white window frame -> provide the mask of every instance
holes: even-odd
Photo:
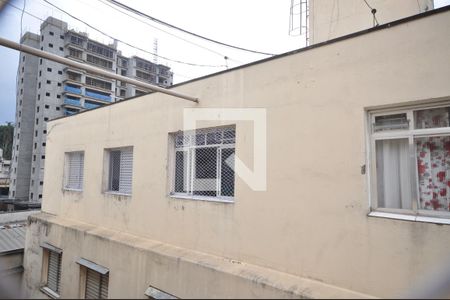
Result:
[[[65,152],[64,176],[64,180],[63,189],[69,191],[82,192],[84,187],[84,172],[85,152],[83,151],[73,151],[69,152]],[[81,154],[83,155],[83,160],[81,168],[81,172],[82,176],[80,186],[81,184],[81,188],[77,188],[71,187],[68,186],[69,181],[70,167],[70,155]]]
[[[48,296],[53,299],[59,299],[60,297],[61,282],[62,268],[62,250],[47,243],[43,243],[41,246],[43,250],[43,256],[41,276],[41,282],[42,282],[40,290]],[[50,257],[51,253],[57,254],[59,259],[58,266],[58,276],[56,284],[57,286],[57,291],[51,289],[48,285],[48,280],[50,265]]]
[[[210,201],[215,202],[234,203],[236,190],[236,176],[234,173],[234,196],[226,196],[220,195],[221,189],[221,174],[222,176],[221,167],[221,154],[223,149],[234,149],[236,152],[236,142],[228,144],[223,143],[219,144],[191,145],[187,147],[176,147],[176,136],[180,133],[170,133],[170,142],[169,146],[172,153],[169,165],[170,169],[169,176],[170,187],[169,194],[170,197],[184,199]],[[217,167],[216,190],[219,195],[213,196],[194,195],[193,193],[195,162],[194,149],[198,148],[217,148],[217,161],[216,163]],[[187,163],[188,175],[188,185],[189,189],[187,193],[183,193],[175,192],[175,180],[176,158],[176,153],[187,151],[187,155],[188,159]],[[235,133],[235,141],[236,139],[236,127],[234,125],[230,126],[212,127],[207,128],[197,129],[197,133],[193,130],[182,132],[194,136],[198,133],[208,133],[220,130],[225,131],[228,129],[233,129]]]
[[[413,139],[434,136],[450,136],[450,127],[419,129],[415,129],[414,111],[446,107],[450,106],[450,101],[440,102],[442,103],[414,105],[388,109],[390,108],[367,111],[367,127],[368,131],[367,138],[367,161],[369,162],[367,168],[370,216],[381,217],[404,220],[448,224],[450,223],[450,212],[426,210],[420,208],[419,197],[418,170],[415,144]],[[412,197],[411,199],[412,209],[404,209],[386,208],[378,207],[376,157],[376,140],[386,140],[387,139],[408,139],[411,168],[411,175]],[[397,114],[406,113],[409,124],[408,129],[403,129],[389,130],[377,132],[374,131],[375,118],[381,116]]]
[[[123,146],[125,147],[109,148],[105,149],[104,162],[103,190],[105,194],[109,194],[123,196],[128,196],[128,197],[132,196],[133,183],[134,163],[134,146]],[[121,153],[124,151],[131,151],[132,159],[132,163],[131,167],[132,171],[131,176],[131,186],[129,192],[120,191],[116,191],[111,189],[111,175],[112,177],[111,168],[111,161],[110,154],[115,151],[120,151]],[[120,176],[119,179],[120,181]]]

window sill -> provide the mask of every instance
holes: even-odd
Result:
[[[42,292],[48,296],[53,299],[60,299],[60,295],[59,295],[46,286],[42,287],[40,289],[41,293]]]
[[[80,193],[84,191],[81,189],[64,188],[63,190],[66,191],[72,192],[76,192]]]
[[[214,202],[230,204],[234,204],[234,198],[233,200],[224,198],[213,197],[201,196],[190,196],[175,194],[169,194],[168,196],[171,198],[183,200],[205,201],[210,202]]]
[[[127,197],[131,197],[131,194],[122,193],[113,191],[105,191],[104,193],[105,195],[120,196]]]
[[[374,217],[391,219],[416,222],[430,223],[446,225],[450,225],[450,219],[441,218],[435,217],[422,216],[412,215],[408,215],[395,213],[379,212],[373,211],[375,212],[371,212],[367,215],[370,217]]]

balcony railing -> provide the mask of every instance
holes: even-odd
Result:
[[[66,110],[65,113],[66,116],[68,116],[76,114],[76,112]]]
[[[65,104],[81,107],[81,104],[79,100],[72,99],[68,98],[65,98],[64,101]]]
[[[64,88],[65,91],[75,94],[81,94],[81,89],[79,88],[77,88],[69,86],[66,85]]]
[[[85,93],[86,96],[105,101],[111,102],[111,96],[108,96],[101,94],[86,90]]]
[[[85,108],[87,109],[91,109],[96,108],[102,106],[100,105],[94,104],[85,102],[84,105]]]

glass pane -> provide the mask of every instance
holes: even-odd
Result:
[[[420,208],[430,210],[449,211],[450,209],[449,195],[450,175],[450,137],[428,137],[415,139],[416,147],[419,184]]]
[[[221,154],[221,195],[225,196],[234,197],[234,157],[235,149],[228,148],[226,149],[222,149]]]
[[[409,148],[408,139],[394,139],[390,140],[382,140],[376,141],[376,161],[377,181],[378,203],[378,207],[387,208],[408,209],[412,209],[412,199],[411,195],[412,189],[412,183],[410,179],[410,171]]]
[[[110,154],[110,186],[109,190],[114,191],[119,191],[120,175],[120,158],[121,154],[120,151],[111,151]]]
[[[406,113],[402,113],[400,114],[387,115],[379,116],[375,117],[374,131],[377,132],[377,131],[394,130],[405,129],[409,129],[409,122],[408,122]]]
[[[450,107],[445,107],[441,108],[429,109],[423,110],[419,110],[414,112],[415,126],[416,129],[437,128],[442,127],[449,127],[449,115]]]
[[[195,149],[195,169],[193,187],[193,191],[194,195],[215,196],[217,195],[217,147],[209,147],[207,148],[199,148]]]
[[[187,188],[188,184],[187,185],[188,177],[188,161],[187,157],[188,153],[187,151],[177,151],[176,153],[175,164],[175,192],[178,193],[186,193],[188,192]]]

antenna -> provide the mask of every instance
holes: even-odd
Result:
[[[158,40],[156,37],[154,40],[153,51],[154,55],[153,56],[153,61],[156,65],[158,62]]]
[[[309,9],[308,0],[291,0],[290,12],[289,25],[289,36],[304,36],[305,46],[308,46],[309,42]]]

